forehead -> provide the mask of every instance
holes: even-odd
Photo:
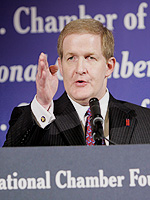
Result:
[[[64,38],[63,45],[63,52],[65,53],[69,53],[73,51],[79,52],[84,51],[100,51],[101,53],[101,39],[100,35],[85,33],[87,34],[72,34],[68,35]]]

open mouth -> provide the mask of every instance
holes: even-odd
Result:
[[[77,86],[84,86],[88,83],[86,81],[82,80],[78,80],[75,82]]]
[[[81,83],[86,82],[82,80],[79,80],[76,82]]]

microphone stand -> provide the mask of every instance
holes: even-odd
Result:
[[[94,121],[92,119],[90,120],[94,122],[90,123],[93,124],[92,127],[93,132],[92,135],[93,133],[93,138],[95,141],[95,145],[102,145],[102,140],[107,140],[110,144],[115,145],[116,145],[116,143],[108,139],[104,136],[102,122],[103,124],[103,119],[100,117],[98,117],[94,119]]]
[[[95,124],[93,128],[93,138],[95,141],[95,145],[102,145],[102,141],[104,136],[103,132],[103,128],[101,122],[99,121],[95,122],[97,123],[92,123]]]

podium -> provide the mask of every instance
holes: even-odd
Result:
[[[29,199],[36,200],[89,200],[101,199],[106,200],[110,199],[113,200],[139,200],[143,199],[145,200],[150,198],[150,145],[115,145],[111,146],[95,146],[91,147],[83,146],[61,147],[34,147],[12,148],[0,148],[0,155],[1,160],[0,169],[0,199],[5,200],[15,199],[16,200],[25,200]]]

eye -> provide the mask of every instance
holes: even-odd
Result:
[[[73,60],[73,56],[71,56],[66,60]]]
[[[97,59],[93,56],[87,56],[86,59],[91,60],[95,60]]]
[[[96,59],[94,57],[90,56],[89,58],[92,60],[92,59]]]

